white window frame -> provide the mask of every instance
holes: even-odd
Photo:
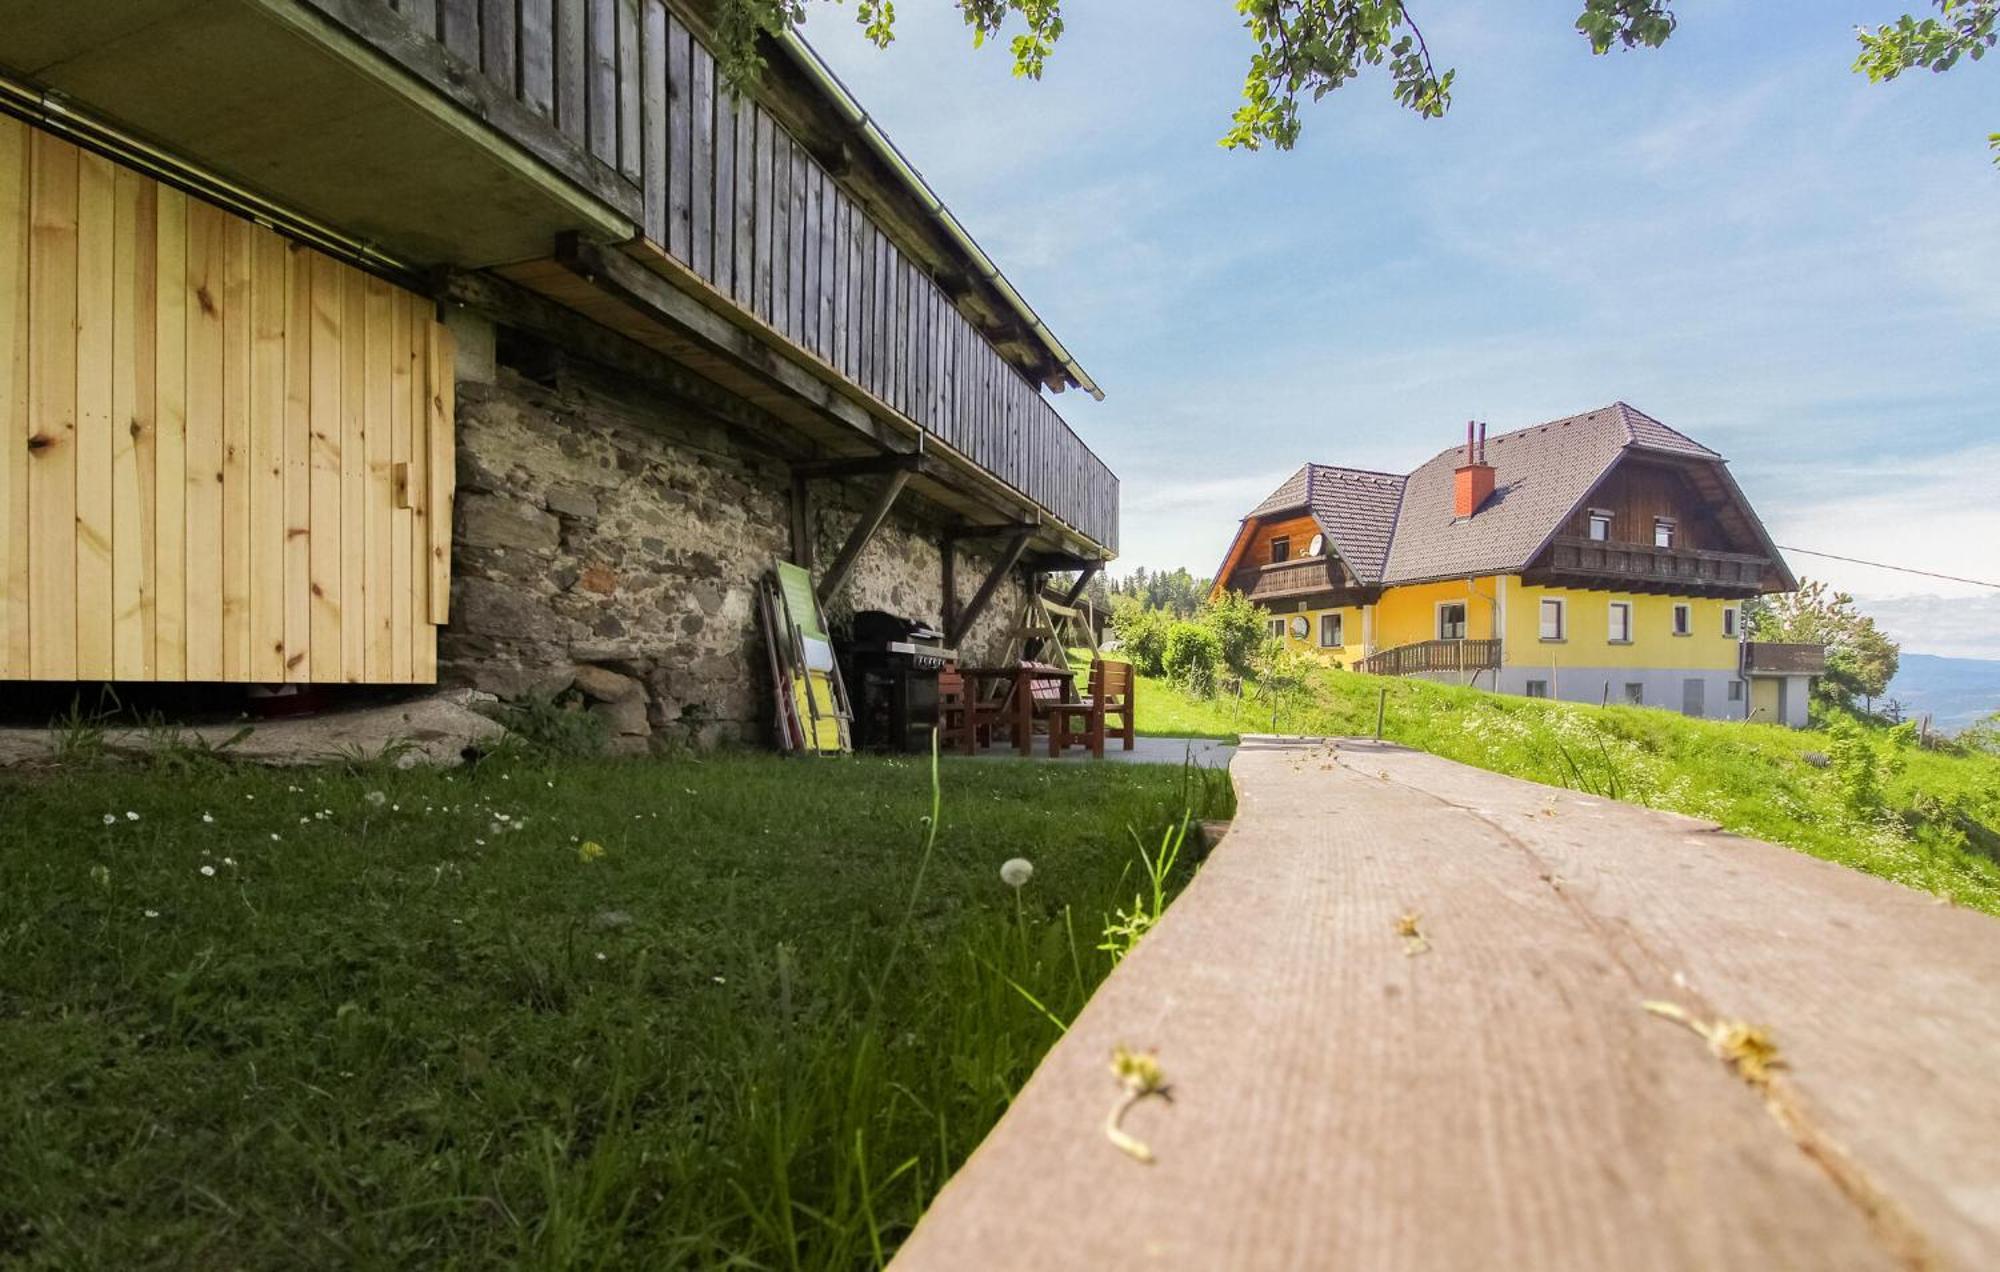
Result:
[[[1610,542],[1613,519],[1613,512],[1600,509],[1592,509],[1587,512],[1586,530],[1587,536],[1591,541],[1602,542]],[[1603,534],[1598,533],[1601,526]]]
[[[1610,601],[1607,610],[1607,641],[1613,644],[1632,644],[1633,604],[1628,601]]]
[[[1727,638],[1740,638],[1740,618],[1738,606],[1723,606],[1722,613],[1722,623],[1723,635]]]
[[[1654,530],[1653,543],[1655,547],[1671,549],[1677,547],[1678,531],[1676,519],[1668,517],[1655,517],[1654,522]]]
[[[1465,600],[1436,602],[1434,608],[1434,631],[1438,640],[1451,640],[1466,639],[1469,635],[1469,605]],[[1446,608],[1457,607],[1461,612],[1459,626],[1463,632],[1459,637],[1446,636],[1444,614]]]
[[[1672,608],[1672,635],[1683,637],[1692,635],[1693,629],[1691,603],[1675,603]]]
[[[1285,635],[1286,619],[1279,617],[1274,617],[1267,620],[1267,633],[1271,638],[1283,639]]]
[[[1319,617],[1319,646],[1324,649],[1344,647],[1344,615],[1336,610],[1322,613]],[[1333,628],[1334,640],[1328,641],[1329,623]]]
[[[1553,597],[1542,597],[1538,605],[1538,629],[1541,641],[1553,643],[1565,641],[1567,630],[1567,606],[1565,598]],[[1550,635],[1550,625],[1549,620],[1550,606],[1554,606],[1555,619],[1554,634]]]

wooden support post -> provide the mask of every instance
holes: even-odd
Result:
[[[1064,604],[1069,607],[1075,607],[1086,591],[1090,582],[1102,569],[1103,561],[1092,561],[1080,571],[1076,580],[1065,598]]]
[[[861,552],[879,529],[910,479],[910,472],[904,468],[892,472],[873,502],[863,514],[815,589],[822,606],[826,604],[844,585]]]
[[[1032,528],[1023,528],[1014,534],[1000,558],[956,621],[947,631],[947,643],[955,648],[980,616],[1003,580],[1019,561],[1034,532]]]
[[[791,540],[793,563],[810,572],[813,565],[813,536],[810,521],[810,504],[808,488],[805,477],[794,474],[792,481],[790,499]]]

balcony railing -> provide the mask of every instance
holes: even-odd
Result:
[[[1588,576],[1615,580],[1625,585],[1654,585],[1664,590],[1679,587],[1750,591],[1758,589],[1771,562],[1767,557],[1732,552],[1601,541],[1577,536],[1560,536],[1552,540],[1539,568],[1541,572],[1559,576]]]
[[[1334,557],[1320,556],[1240,568],[1230,575],[1229,586],[1255,601],[1293,597],[1340,589],[1345,586],[1340,569]]]
[[[1825,646],[1819,644],[1749,641],[1742,646],[1742,671],[1749,675],[1823,675],[1826,668]]]
[[[1498,669],[1501,659],[1501,641],[1494,639],[1462,639],[1458,640],[1428,640],[1393,647],[1368,655],[1357,664],[1356,670],[1370,674],[1399,676],[1432,673],[1459,673]]]

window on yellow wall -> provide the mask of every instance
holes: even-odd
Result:
[[[1730,638],[1738,637],[1738,609],[1733,606],[1727,606],[1722,609],[1722,627],[1724,636]]]
[[[1319,633],[1319,643],[1322,648],[1336,648],[1344,645],[1343,632],[1343,616],[1339,613],[1325,613],[1320,616]]]
[[[1285,620],[1281,618],[1275,618],[1267,620],[1267,631],[1270,637],[1281,640],[1285,634]]]
[[[1673,606],[1673,634],[1677,636],[1691,635],[1691,607],[1684,603],[1678,603]]]
[[[1464,640],[1467,634],[1466,605],[1462,603],[1443,603],[1438,606],[1437,615],[1437,639],[1442,640]]]
[[[1557,641],[1565,639],[1565,605],[1561,599],[1545,598],[1540,601],[1539,612],[1539,631],[1541,640]]]
[[[1628,602],[1609,602],[1608,640],[1613,643],[1630,643],[1632,639],[1632,605]]]

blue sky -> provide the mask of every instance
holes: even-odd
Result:
[[[1118,566],[1214,568],[1240,515],[1305,459],[1405,471],[1461,436],[1468,417],[1502,431],[1624,399],[1722,451],[1779,543],[1981,577],[2000,577],[2000,184],[1984,136],[2000,128],[2000,66],[1990,62],[1873,86],[1850,72],[1855,24],[1893,19],[1905,0],[1723,0],[1678,5],[1683,25],[1663,49],[1593,58],[1571,27],[1578,0],[1513,5],[1427,0],[1416,11],[1439,62],[1459,69],[1450,116],[1423,122],[1396,107],[1376,74],[1305,108],[1306,136],[1292,153],[1228,153],[1214,144],[1236,102],[1249,46],[1229,0],[1070,0],[1066,33],[1041,83],[1013,80],[1005,46],[976,50],[947,0],[899,5],[895,45],[878,52],[859,38],[849,8],[815,4],[804,31],[1108,393],[1102,404],[1072,392],[1056,405],[1122,477],[1124,550]],[[1855,591],[1913,651],[2000,658],[2000,594],[1799,557],[1793,568]]]

